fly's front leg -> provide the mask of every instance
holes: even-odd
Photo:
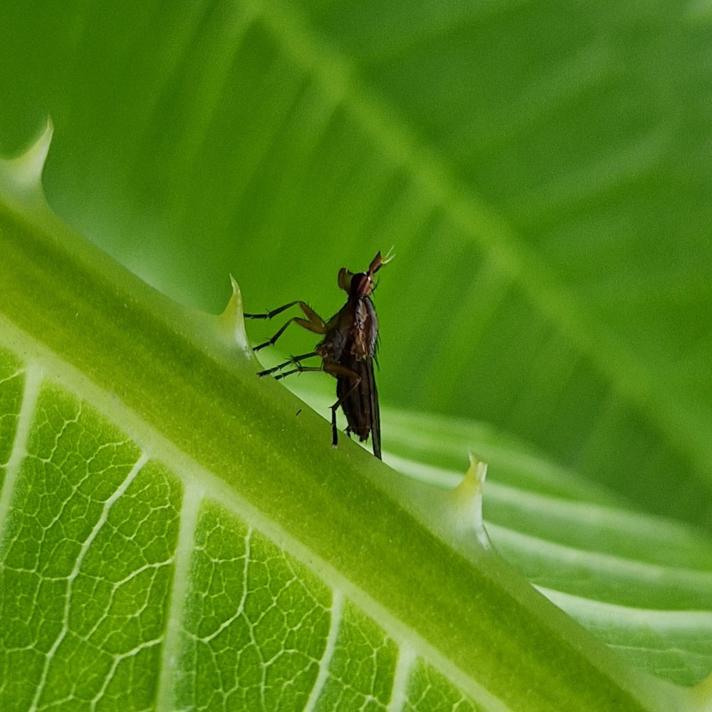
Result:
[[[305,303],[300,300],[295,300],[270,311],[261,313],[243,313],[244,318],[253,319],[271,319],[295,305],[300,305]]]
[[[338,441],[338,434],[336,420],[336,413],[338,409],[343,403],[361,383],[361,376],[351,369],[336,363],[327,361],[323,365],[323,369],[338,379],[343,378],[347,379],[351,385],[348,391],[331,406],[332,444],[336,448]]]
[[[307,318],[297,317],[293,317],[286,322],[270,339],[256,346],[253,350],[257,351],[268,346],[273,346],[290,324],[294,322],[303,328],[318,334],[322,334],[326,333],[326,324],[316,312],[304,302],[300,301],[293,301],[269,312],[257,314],[248,313],[244,314],[245,318],[260,319],[270,319],[297,304]]]

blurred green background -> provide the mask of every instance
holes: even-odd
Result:
[[[218,312],[229,296],[228,272],[237,276],[248,310],[258,311],[301,297],[326,317],[342,303],[335,279],[339,268],[364,269],[376,250],[394,246],[398,258],[382,272],[376,299],[382,326],[380,389],[386,403],[481,420],[533,443],[551,459],[624,494],[634,506],[710,526],[712,507],[712,288],[709,277],[712,260],[712,4],[703,2],[528,2],[443,0],[392,2],[333,0],[25,2],[10,0],[0,4],[0,152],[15,153],[38,133],[49,114],[56,129],[44,179],[50,203],[64,219],[144,278],[183,303]],[[284,347],[296,352],[314,342],[309,335],[292,333]],[[255,341],[272,332],[259,326],[250,330]]]

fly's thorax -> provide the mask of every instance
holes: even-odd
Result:
[[[359,359],[373,358],[375,352],[378,330],[378,324],[375,309],[371,300],[367,297],[362,297],[354,301],[353,316],[354,314],[353,326],[351,332],[351,346],[350,351],[352,355]]]
[[[328,359],[336,361],[340,359],[348,340],[349,330],[341,325],[339,321],[335,318],[325,337],[317,346],[315,350],[323,359]]]

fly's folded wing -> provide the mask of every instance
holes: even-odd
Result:
[[[355,372],[360,378],[358,385],[354,387],[353,382],[347,378],[341,376],[337,380],[337,396],[342,401],[341,405],[348,423],[348,430],[356,434],[361,441],[365,441],[371,433],[374,456],[381,458],[380,417],[379,402],[374,370],[374,362],[372,358],[359,359],[342,357],[341,365]]]

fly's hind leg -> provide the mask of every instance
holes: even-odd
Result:
[[[353,370],[333,362],[326,361],[323,366],[323,370],[338,378],[336,379],[345,378],[350,382],[351,386],[346,393],[331,406],[332,446],[336,447],[338,443],[338,433],[336,419],[336,413],[338,409],[343,403],[361,383],[361,376]]]
[[[294,322],[303,328],[318,334],[326,334],[326,324],[322,318],[308,305],[302,301],[293,301],[271,311],[263,313],[244,313],[245,318],[256,319],[270,319],[297,304],[306,317],[292,317],[268,340],[254,347],[254,351],[260,350],[268,346],[274,345],[290,324]]]
[[[323,370],[321,366],[304,366],[300,363],[296,363],[295,368],[277,375],[274,380],[280,380],[285,378],[290,375],[297,373],[308,372],[320,372]]]

